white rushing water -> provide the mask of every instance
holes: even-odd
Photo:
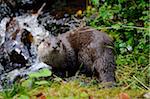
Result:
[[[6,26],[7,23],[9,22],[10,18],[5,18],[1,20],[0,25],[0,46],[3,42],[4,44],[5,38]]]
[[[42,39],[49,35],[49,32],[43,27],[45,26],[43,26],[38,23],[38,19],[37,19],[39,15],[40,15],[43,8],[46,4],[44,3],[41,8],[40,8],[36,14],[25,14],[21,16],[18,16],[12,19],[15,20],[20,30],[21,30],[25,29],[31,33],[35,40],[35,44],[37,43]],[[3,43],[5,39],[6,29],[7,28],[6,25],[10,20],[10,18],[4,18],[0,23],[0,44],[1,44]],[[13,28],[15,28],[14,26]]]
[[[41,42],[41,40],[48,36],[49,35],[49,31],[46,30],[42,25],[38,23],[38,18],[37,20],[39,13],[36,14],[23,14],[25,15],[15,17],[11,19],[9,18],[5,18],[1,20],[0,25],[0,46],[4,43],[6,38],[6,34],[11,35],[12,33],[10,32],[17,30],[19,27],[19,31],[18,34],[20,35],[24,29],[30,32],[32,35],[34,39],[34,44],[37,45]],[[41,68],[49,68],[49,69],[51,68],[47,65],[43,63],[38,62],[38,63],[36,62],[34,63],[33,63],[31,67],[27,69],[24,68],[20,69],[15,69],[10,72],[2,74],[1,76],[0,74],[0,90],[2,89],[2,85],[1,82],[5,79],[9,80],[6,82],[13,82],[15,78],[19,75],[28,75],[29,73],[38,71]],[[8,23],[13,20],[14,20],[15,24],[16,24],[18,25],[13,25],[12,23],[12,27],[11,27],[9,32],[7,29],[7,23]],[[5,69],[3,67],[0,62],[0,71]],[[15,48],[15,51],[20,54],[20,49]],[[16,40],[11,41],[13,42],[18,42],[17,38]],[[29,55],[21,55],[24,56],[25,59],[26,57],[27,56]],[[7,38],[9,37],[8,35]],[[32,45],[31,47],[33,47]],[[34,50],[33,52],[35,52]]]

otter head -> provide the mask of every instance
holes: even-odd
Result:
[[[46,63],[52,66],[57,67],[58,67],[63,64],[63,63],[65,59],[65,48],[63,44],[60,39],[56,38],[58,37],[51,36],[46,38],[45,38],[38,47],[38,56],[41,61]]]

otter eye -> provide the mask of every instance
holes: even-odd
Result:
[[[57,45],[60,46],[60,42],[58,42]]]
[[[52,44],[49,42],[45,42],[46,47],[47,46],[50,46]]]
[[[41,42],[44,42],[46,40],[42,39]]]
[[[50,46],[50,43],[47,43],[48,46]]]
[[[60,39],[57,43],[58,46],[60,46],[61,41]]]

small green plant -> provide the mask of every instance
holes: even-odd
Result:
[[[18,83],[15,83],[12,87],[11,89],[4,89],[2,93],[1,94],[4,99],[12,99],[12,97],[17,96],[15,95],[19,93],[20,94],[28,95],[28,93],[26,92],[28,92],[26,88],[20,85],[22,84]]]
[[[44,77],[45,79],[45,77],[49,77],[53,74],[52,73],[49,69],[42,69],[37,72],[31,73],[29,74],[29,78],[23,82],[22,81],[22,86],[24,86],[28,87],[26,86],[31,87],[35,85],[47,85],[50,83],[44,79],[40,79]]]
[[[51,71],[47,70],[40,70],[39,72],[31,73],[28,78],[20,83],[15,84],[12,89],[8,90],[4,90],[4,92],[0,94],[2,97],[2,99],[12,99],[12,97],[15,99],[28,99],[32,97],[33,93],[37,93],[40,91],[46,90],[45,94],[51,98],[72,98],[76,99],[83,98],[95,98],[100,99],[105,97],[110,99],[113,97],[117,99],[120,92],[124,92],[128,94],[132,98],[139,98],[143,99],[142,94],[150,90],[150,67],[149,58],[150,44],[149,40],[150,36],[149,29],[149,19],[150,15],[149,6],[149,1],[143,0],[89,0],[90,4],[85,12],[85,16],[87,17],[87,24],[95,28],[103,31],[108,33],[114,40],[116,51],[117,60],[116,58],[117,67],[116,72],[117,88],[103,89],[103,86],[98,84],[96,80],[90,78],[86,81],[82,76],[78,78],[78,72],[73,81],[66,82],[61,79],[56,77],[52,83],[42,78],[51,76]],[[47,85],[51,84],[51,87],[47,86]]]
[[[35,87],[43,85],[49,85],[50,83],[43,78],[48,77],[49,77],[53,74],[52,73],[49,69],[42,69],[37,72],[34,72],[29,74],[29,78],[25,80],[21,81],[18,83],[17,82],[11,87],[13,88],[7,89],[3,89],[5,90],[1,93],[3,98],[6,99],[12,99],[14,96],[14,99],[30,99],[29,96],[29,90],[33,89]]]
[[[117,57],[116,63],[117,63],[116,77],[118,86],[125,86],[125,89],[148,89],[149,81],[148,77],[146,76],[148,71],[149,63],[149,53],[150,47],[149,40],[150,36],[149,29],[149,12],[150,14],[149,8],[148,1],[143,0],[139,1],[135,0],[107,0],[103,1],[97,0],[90,0],[91,5],[88,6],[86,11],[85,14],[87,18],[87,24],[95,28],[106,32],[110,34],[110,36],[114,39]]]

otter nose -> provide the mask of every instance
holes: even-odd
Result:
[[[51,47],[55,50],[57,49],[57,46],[55,46]]]

